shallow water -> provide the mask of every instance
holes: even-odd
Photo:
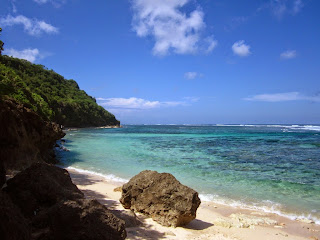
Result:
[[[95,172],[117,181],[125,181],[143,170],[148,169],[172,173],[180,182],[193,188],[199,192],[202,200],[207,200],[277,213],[292,218],[299,216],[310,218],[320,224],[320,126],[278,125],[215,125],[209,126],[165,125],[141,125],[133,126],[129,125],[119,129],[84,129],[67,132],[65,146],[70,152],[57,151],[59,157],[65,166]]]

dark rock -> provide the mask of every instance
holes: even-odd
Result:
[[[196,191],[188,187],[183,185],[172,175],[168,173],[160,173],[153,171],[146,170],[133,177],[128,183],[123,185],[122,190],[122,195],[120,201],[125,208],[140,212],[149,216],[154,220],[165,226],[182,226],[187,224],[196,217],[196,211],[201,202]]]
[[[11,200],[7,194],[0,190],[0,240],[27,240],[31,239],[31,229],[28,224],[28,222],[21,213],[19,208],[13,204]]]
[[[61,202],[52,207],[44,214],[48,219],[49,227],[50,231],[43,236],[53,236],[53,239],[58,239],[71,240],[75,239],[82,240],[110,240],[125,239],[126,236],[125,225],[124,221],[119,219],[115,216],[105,207],[96,200],[80,199],[74,201],[67,201]],[[39,223],[43,223],[43,217],[40,216],[40,221],[38,220]],[[37,226],[36,222],[33,226]]]
[[[19,206],[24,215],[29,217],[35,214],[43,208],[47,208],[54,205],[61,200],[74,200],[79,198],[83,198],[83,194],[72,182],[68,172],[64,169],[45,163],[35,163],[30,167],[16,175],[15,177],[7,181],[7,187],[3,189],[9,194],[13,202],[18,206]]]
[[[32,163],[42,161],[55,163],[55,160],[52,148],[53,148],[55,141],[59,139],[65,135],[57,124],[45,121],[37,114],[23,105],[18,103],[13,100],[0,100],[0,160],[2,161],[7,172],[13,170],[22,170],[30,166]]]
[[[49,164],[43,163],[36,163],[7,181],[7,186],[2,190],[8,193],[14,203],[18,206],[25,218],[29,221],[32,228],[32,239],[37,240],[47,240],[62,239],[66,240],[77,239],[83,240],[88,239],[106,239],[124,239],[126,236],[125,225],[124,221],[117,218],[101,204],[95,200],[85,200],[83,194],[72,182],[68,172],[65,170]]]
[[[1,189],[3,185],[6,181],[6,170],[5,170],[3,162],[0,160],[0,189]]]
[[[120,219],[124,220],[126,228],[135,227],[142,225],[142,222],[138,219],[136,215],[133,211],[123,210],[110,210],[112,213]]]

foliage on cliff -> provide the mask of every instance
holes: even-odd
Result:
[[[52,70],[49,70],[42,65],[33,64],[25,60],[4,56],[0,56],[0,99],[10,97],[23,104],[36,112],[46,120],[54,121],[65,126],[74,127],[86,127],[95,126],[116,125],[120,124],[113,114],[110,113],[96,103],[95,99],[88,95],[82,90],[80,90],[78,84],[73,80],[67,80],[63,77]]]

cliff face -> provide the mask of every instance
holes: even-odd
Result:
[[[6,100],[0,100],[0,160],[7,173],[13,170],[22,170],[30,166],[32,163],[41,161],[55,163],[53,148],[55,141],[61,138],[65,135],[57,124],[50,122],[43,121],[41,117],[33,111],[27,108],[13,100],[8,99]]]

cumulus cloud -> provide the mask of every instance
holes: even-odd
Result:
[[[17,50],[10,48],[12,49],[7,49],[2,53],[5,55],[11,56],[17,58],[28,60],[28,61],[33,62],[37,60],[37,59],[41,57],[40,54],[39,50],[35,48],[36,49],[30,49],[30,48],[22,50],[21,51]]]
[[[235,42],[232,46],[232,50],[234,54],[242,57],[245,57],[251,54],[250,50],[250,46],[246,44],[245,44],[244,40],[242,40]]]
[[[168,107],[185,106],[191,103],[191,102],[195,102],[199,100],[195,98],[186,98],[182,101],[152,101],[140,98],[130,97],[132,98],[98,98],[96,99],[97,101],[100,105],[109,109],[115,109],[136,110],[144,110],[157,108],[164,107]]]
[[[301,100],[305,100],[317,102],[320,102],[320,97],[319,95],[311,96],[307,96],[302,94],[298,92],[287,92],[285,93],[266,94],[262,94],[251,96],[253,97],[244,98],[244,100],[251,101],[255,101],[274,102],[293,101]]]
[[[204,17],[204,13],[199,7],[188,14],[183,11],[182,7],[184,7],[191,0],[132,0],[132,3],[134,14],[132,22],[133,29],[139,37],[145,37],[150,36],[154,38],[155,42],[153,49],[153,55],[165,55],[172,51],[178,54],[186,54],[195,53],[201,50],[206,53],[210,52],[217,46],[217,41],[211,36],[210,36],[201,41],[201,35],[205,28]]]
[[[184,78],[190,80],[192,80],[199,77],[203,77],[203,74],[195,72],[187,72],[185,73],[184,74]]]
[[[10,15],[6,16],[8,17],[4,17],[0,18],[0,25],[2,25],[2,27],[18,25],[22,25],[23,26],[25,31],[30,35],[35,36],[41,35],[42,33],[53,34],[57,33],[59,32],[58,28],[55,27],[41,20],[33,19],[28,18],[22,15],[19,15],[14,17]]]
[[[296,57],[297,55],[296,50],[288,50],[280,54],[280,58],[285,59],[292,59]]]

